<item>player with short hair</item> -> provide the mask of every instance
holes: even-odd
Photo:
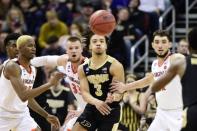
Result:
[[[174,131],[178,131],[181,129],[182,119],[182,98],[181,93],[182,87],[180,82],[180,78],[177,76],[167,85],[159,91],[156,93],[157,109],[156,115],[155,118],[149,128],[148,131],[168,131],[166,130]],[[153,81],[157,80],[158,79],[163,75],[165,74],[168,69],[171,65],[172,61],[176,60],[174,59],[184,58],[184,56],[180,54],[172,54],[170,51],[171,45],[169,33],[163,30],[159,30],[155,32],[154,31],[152,46],[155,51],[157,55],[157,59],[153,61],[151,71],[152,69],[152,74],[149,75],[140,80],[134,82],[126,85],[122,83],[118,82],[114,82],[112,85],[111,90],[114,91],[123,92],[127,90],[130,90],[138,88],[142,88],[151,85]],[[151,94],[149,90],[146,92],[147,96],[147,97]]]
[[[78,118],[76,123],[73,128],[73,131],[85,131],[83,130],[95,131],[96,129],[99,131],[107,131],[117,129],[117,126],[120,119],[120,107],[119,102],[121,98],[122,98],[120,94],[110,94],[109,86],[112,80],[118,80],[124,82],[124,70],[122,65],[114,58],[106,54],[107,46],[107,42],[106,37],[94,34],[90,34],[90,39],[86,42],[90,43],[89,48],[92,54],[92,57],[82,65],[79,66],[78,73],[80,81],[80,87],[83,98],[88,103],[85,108],[82,114]]]
[[[18,131],[35,130],[39,130],[39,128],[35,121],[31,117],[27,105],[33,110],[42,116],[46,118],[46,120],[57,127],[59,127],[59,123],[58,118],[54,116],[49,114],[40,107],[33,98],[39,95],[45,91],[51,86],[58,82],[63,75],[59,73],[55,73],[53,78],[51,78],[49,82],[35,89],[32,89],[36,74],[36,68],[30,65],[30,61],[35,55],[36,50],[35,43],[34,39],[30,36],[26,35],[22,35],[17,39],[16,46],[19,52],[18,58],[10,60],[4,62],[3,67],[1,74],[0,83],[1,87],[0,88],[1,95],[0,102],[0,130],[3,131],[14,130]]]
[[[175,59],[172,62],[170,67],[166,73],[156,81],[155,81],[151,87],[152,92],[154,92],[158,91],[165,86],[172,80],[176,77],[180,77],[182,85],[182,92],[184,112],[183,126],[182,131],[196,131],[197,129],[197,123],[196,125],[197,117],[197,96],[196,79],[195,79],[197,76],[197,43],[196,45],[197,40],[196,35],[197,37],[197,28],[193,28],[189,33],[188,36],[190,52],[191,54],[185,58],[179,58]]]

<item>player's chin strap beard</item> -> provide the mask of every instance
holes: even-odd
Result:
[[[164,53],[166,54],[160,55],[157,54],[157,57],[161,58],[165,58],[170,52],[169,50]]]

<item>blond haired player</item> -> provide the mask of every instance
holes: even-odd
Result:
[[[18,58],[16,59],[10,60],[4,63],[3,68],[1,75],[0,82],[1,87],[0,88],[1,95],[0,100],[0,131],[6,131],[13,130],[20,131],[35,130],[39,130],[39,129],[35,121],[31,117],[27,105],[33,110],[42,116],[46,118],[47,121],[54,125],[58,128],[59,124],[58,118],[54,116],[49,114],[40,107],[34,99],[34,98],[42,93],[47,90],[51,86],[59,81],[59,79],[63,77],[63,74],[57,73],[51,78],[49,82],[35,89],[32,89],[36,74],[36,68],[30,65],[30,61],[35,55],[36,48],[35,47],[35,43],[34,39],[30,36],[26,35],[23,35],[18,38],[17,43],[17,47],[19,51]]]

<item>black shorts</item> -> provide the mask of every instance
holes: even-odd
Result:
[[[89,131],[95,131],[97,128],[97,131],[111,131],[114,126],[114,124],[117,124],[120,120],[120,106],[113,108],[112,109],[109,115],[103,115],[95,108],[97,107],[87,104],[83,112],[79,117],[76,122],[80,122],[78,123]]]
[[[183,127],[181,131],[197,131],[197,104],[190,106],[187,110],[186,126],[184,129]]]

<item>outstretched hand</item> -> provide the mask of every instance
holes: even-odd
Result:
[[[123,93],[127,90],[125,90],[126,86],[123,82],[120,82],[115,80],[109,85],[111,85],[110,90],[112,92],[119,93]]]
[[[66,75],[60,72],[56,71],[51,75],[49,82],[51,85],[57,85],[60,79],[61,79]]]
[[[46,119],[51,125],[52,123],[52,127],[53,125],[56,129],[60,128],[60,124],[59,120],[56,116],[52,115],[48,115],[46,118]]]

